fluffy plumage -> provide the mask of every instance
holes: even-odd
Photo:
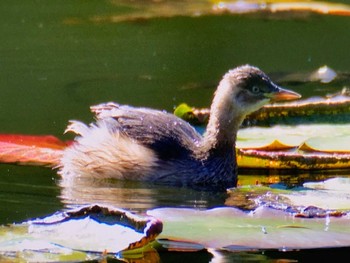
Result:
[[[74,132],[78,135],[74,144],[65,150],[59,168],[59,173],[64,177],[89,177],[152,181],[159,183],[224,190],[237,185],[237,169],[235,153],[235,142],[238,129],[246,115],[258,109],[272,100],[291,99],[300,98],[299,94],[282,89],[272,82],[266,74],[256,67],[245,65],[232,70],[225,74],[218,86],[211,106],[210,117],[205,135],[201,136],[192,126],[172,114],[161,111],[145,108],[138,108],[110,103],[102,104],[91,107],[92,112],[96,114],[96,122],[88,125],[73,120],[66,130]]]

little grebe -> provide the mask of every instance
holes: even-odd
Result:
[[[59,172],[64,178],[77,177],[114,178],[126,180],[139,180],[183,186],[200,187],[207,187],[208,189],[223,190],[237,185],[237,168],[235,152],[235,142],[238,129],[246,115],[257,110],[271,101],[297,99],[301,96],[294,92],[280,88],[270,80],[268,76],[259,69],[248,64],[229,71],[223,77],[216,90],[210,111],[210,117],[206,131],[202,137],[191,125],[172,114],[148,108],[137,108],[111,103],[101,104],[90,108],[96,115],[96,122],[88,126],[78,121],[71,121],[66,131],[71,131],[79,135],[73,144],[64,151],[59,167]]]

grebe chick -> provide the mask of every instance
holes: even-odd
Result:
[[[157,110],[145,108],[139,108],[111,103],[102,104],[91,107],[92,112],[96,114],[96,122],[88,126],[78,121],[71,121],[66,131],[72,131],[78,135],[72,145],[65,149],[59,167],[59,172],[64,178],[77,177],[114,178],[124,180],[139,180],[173,185],[212,189],[222,191],[237,185],[237,167],[235,151],[235,144],[237,132],[245,116],[272,101],[297,99],[301,97],[299,94],[279,87],[271,81],[269,77],[258,68],[248,65],[244,65],[228,71],[223,77],[218,86],[214,96],[210,111],[210,116],[205,133],[201,135],[188,123],[172,114]]]

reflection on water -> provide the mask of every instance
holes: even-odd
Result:
[[[248,202],[246,196],[242,196],[241,192],[220,193],[209,191],[200,191],[188,188],[159,185],[152,183],[132,181],[109,180],[107,179],[102,180],[91,178],[72,178],[68,179],[61,179],[59,182],[61,189],[60,197],[65,206],[70,207],[94,203],[114,206],[138,212],[141,212],[158,207],[186,207],[202,209],[210,208],[220,206],[233,206],[241,209],[248,210],[256,208],[256,204]],[[321,181],[339,176],[345,177],[350,176],[350,171],[346,170],[322,171],[306,171],[297,173],[296,171],[251,171],[243,170],[239,176],[239,185],[262,185],[280,189],[298,189],[302,188],[304,182],[312,182]]]
[[[61,188],[60,198],[67,207],[73,207],[77,205],[96,203],[107,205],[111,205],[140,213],[156,207],[189,207],[201,209],[222,206],[233,206],[245,210],[255,209],[257,204],[248,196],[244,192],[218,193],[199,191],[186,188],[182,188],[160,185],[156,185],[152,183],[140,182],[130,182],[115,180],[104,180],[81,178],[73,178],[69,180],[60,179],[59,184]],[[306,258],[315,259],[321,258],[331,252],[341,254],[346,252],[346,249],[338,248],[330,249],[313,249],[294,251],[280,251],[276,250],[256,251],[237,251],[236,253],[213,250],[211,249],[194,253],[178,253],[174,252],[164,253],[159,253],[159,260],[151,262],[179,262],[178,261],[189,262],[270,262],[274,260],[298,261]],[[338,176],[345,177],[350,177],[350,171],[346,170],[322,171],[306,171],[297,173],[296,171],[251,171],[243,170],[239,176],[240,185],[249,185],[260,184],[282,189],[301,189],[304,182],[317,181],[321,181]],[[147,258],[143,258],[142,262],[146,262]]]
[[[288,17],[282,20],[278,17],[231,15],[190,17],[183,16],[193,10],[191,1],[185,1],[186,11],[181,1],[71,1],[26,1],[6,1],[6,11],[2,15],[3,22],[0,26],[2,41],[0,45],[2,51],[0,76],[2,133],[50,134],[61,135],[69,119],[90,120],[89,106],[110,100],[129,104],[171,110],[173,106],[183,102],[199,107],[207,107],[217,81],[226,70],[237,65],[248,63],[256,65],[270,73],[272,78],[307,97],[337,92],[348,86],[349,56],[349,17],[327,16]],[[69,207],[79,204],[102,203],[136,211],[165,206],[206,208],[226,205],[243,207],[245,199],[237,197],[229,199],[227,194],[208,192],[136,182],[81,180],[62,181],[55,172],[49,169],[1,165],[0,170],[0,223],[22,222],[28,218],[49,215],[65,206]],[[279,188],[295,188],[308,181],[318,181],[337,176],[350,176],[350,171],[316,171],[312,172],[280,171],[242,171],[239,178],[239,184],[261,184]],[[110,18],[128,11],[162,13],[168,4],[172,5],[170,11],[180,12],[181,16],[169,19],[151,19],[134,23],[112,23],[111,18],[104,23],[76,23],[94,18]],[[313,81],[303,74],[319,68],[325,64],[335,70],[337,77],[329,83]],[[161,262],[193,262],[198,261],[207,262],[211,259],[206,253],[202,256],[191,254],[170,254],[165,261],[162,254]],[[276,254],[270,253],[268,257],[277,259],[296,258],[292,253]],[[242,261],[247,258],[242,253],[230,255],[231,261]],[[328,251],[318,250],[307,258],[315,259],[315,254],[327,255]],[[298,259],[305,259],[305,253],[299,252]],[[182,87],[201,87],[188,89]],[[260,258],[253,257],[257,263]]]
[[[312,181],[314,182],[319,181],[323,181],[331,178],[338,177],[350,177],[350,169],[338,169],[310,170],[288,169],[283,170],[275,169],[267,170],[269,169],[240,169],[240,174],[238,180],[238,185],[256,185],[258,184],[271,187],[283,189],[290,189],[302,186],[303,183]]]
[[[60,181],[62,202],[68,207],[76,205],[96,203],[115,206],[120,208],[129,209],[135,211],[143,211],[157,207],[172,206],[180,207],[207,208],[215,206],[220,206],[224,204],[226,193],[216,193],[207,191],[197,191],[191,189],[160,185],[144,182],[138,182],[114,180],[102,180],[90,178],[73,178],[69,179],[61,179]]]

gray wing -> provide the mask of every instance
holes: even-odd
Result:
[[[161,111],[145,108],[138,108],[111,103],[107,103],[91,107],[92,112],[96,114],[97,121],[105,121],[110,129],[114,131],[120,131],[124,133],[128,136],[147,146],[152,149],[157,153],[159,158],[163,159],[181,158],[181,156],[190,156],[196,146],[202,139],[201,135],[188,123],[177,117],[172,114]]]

